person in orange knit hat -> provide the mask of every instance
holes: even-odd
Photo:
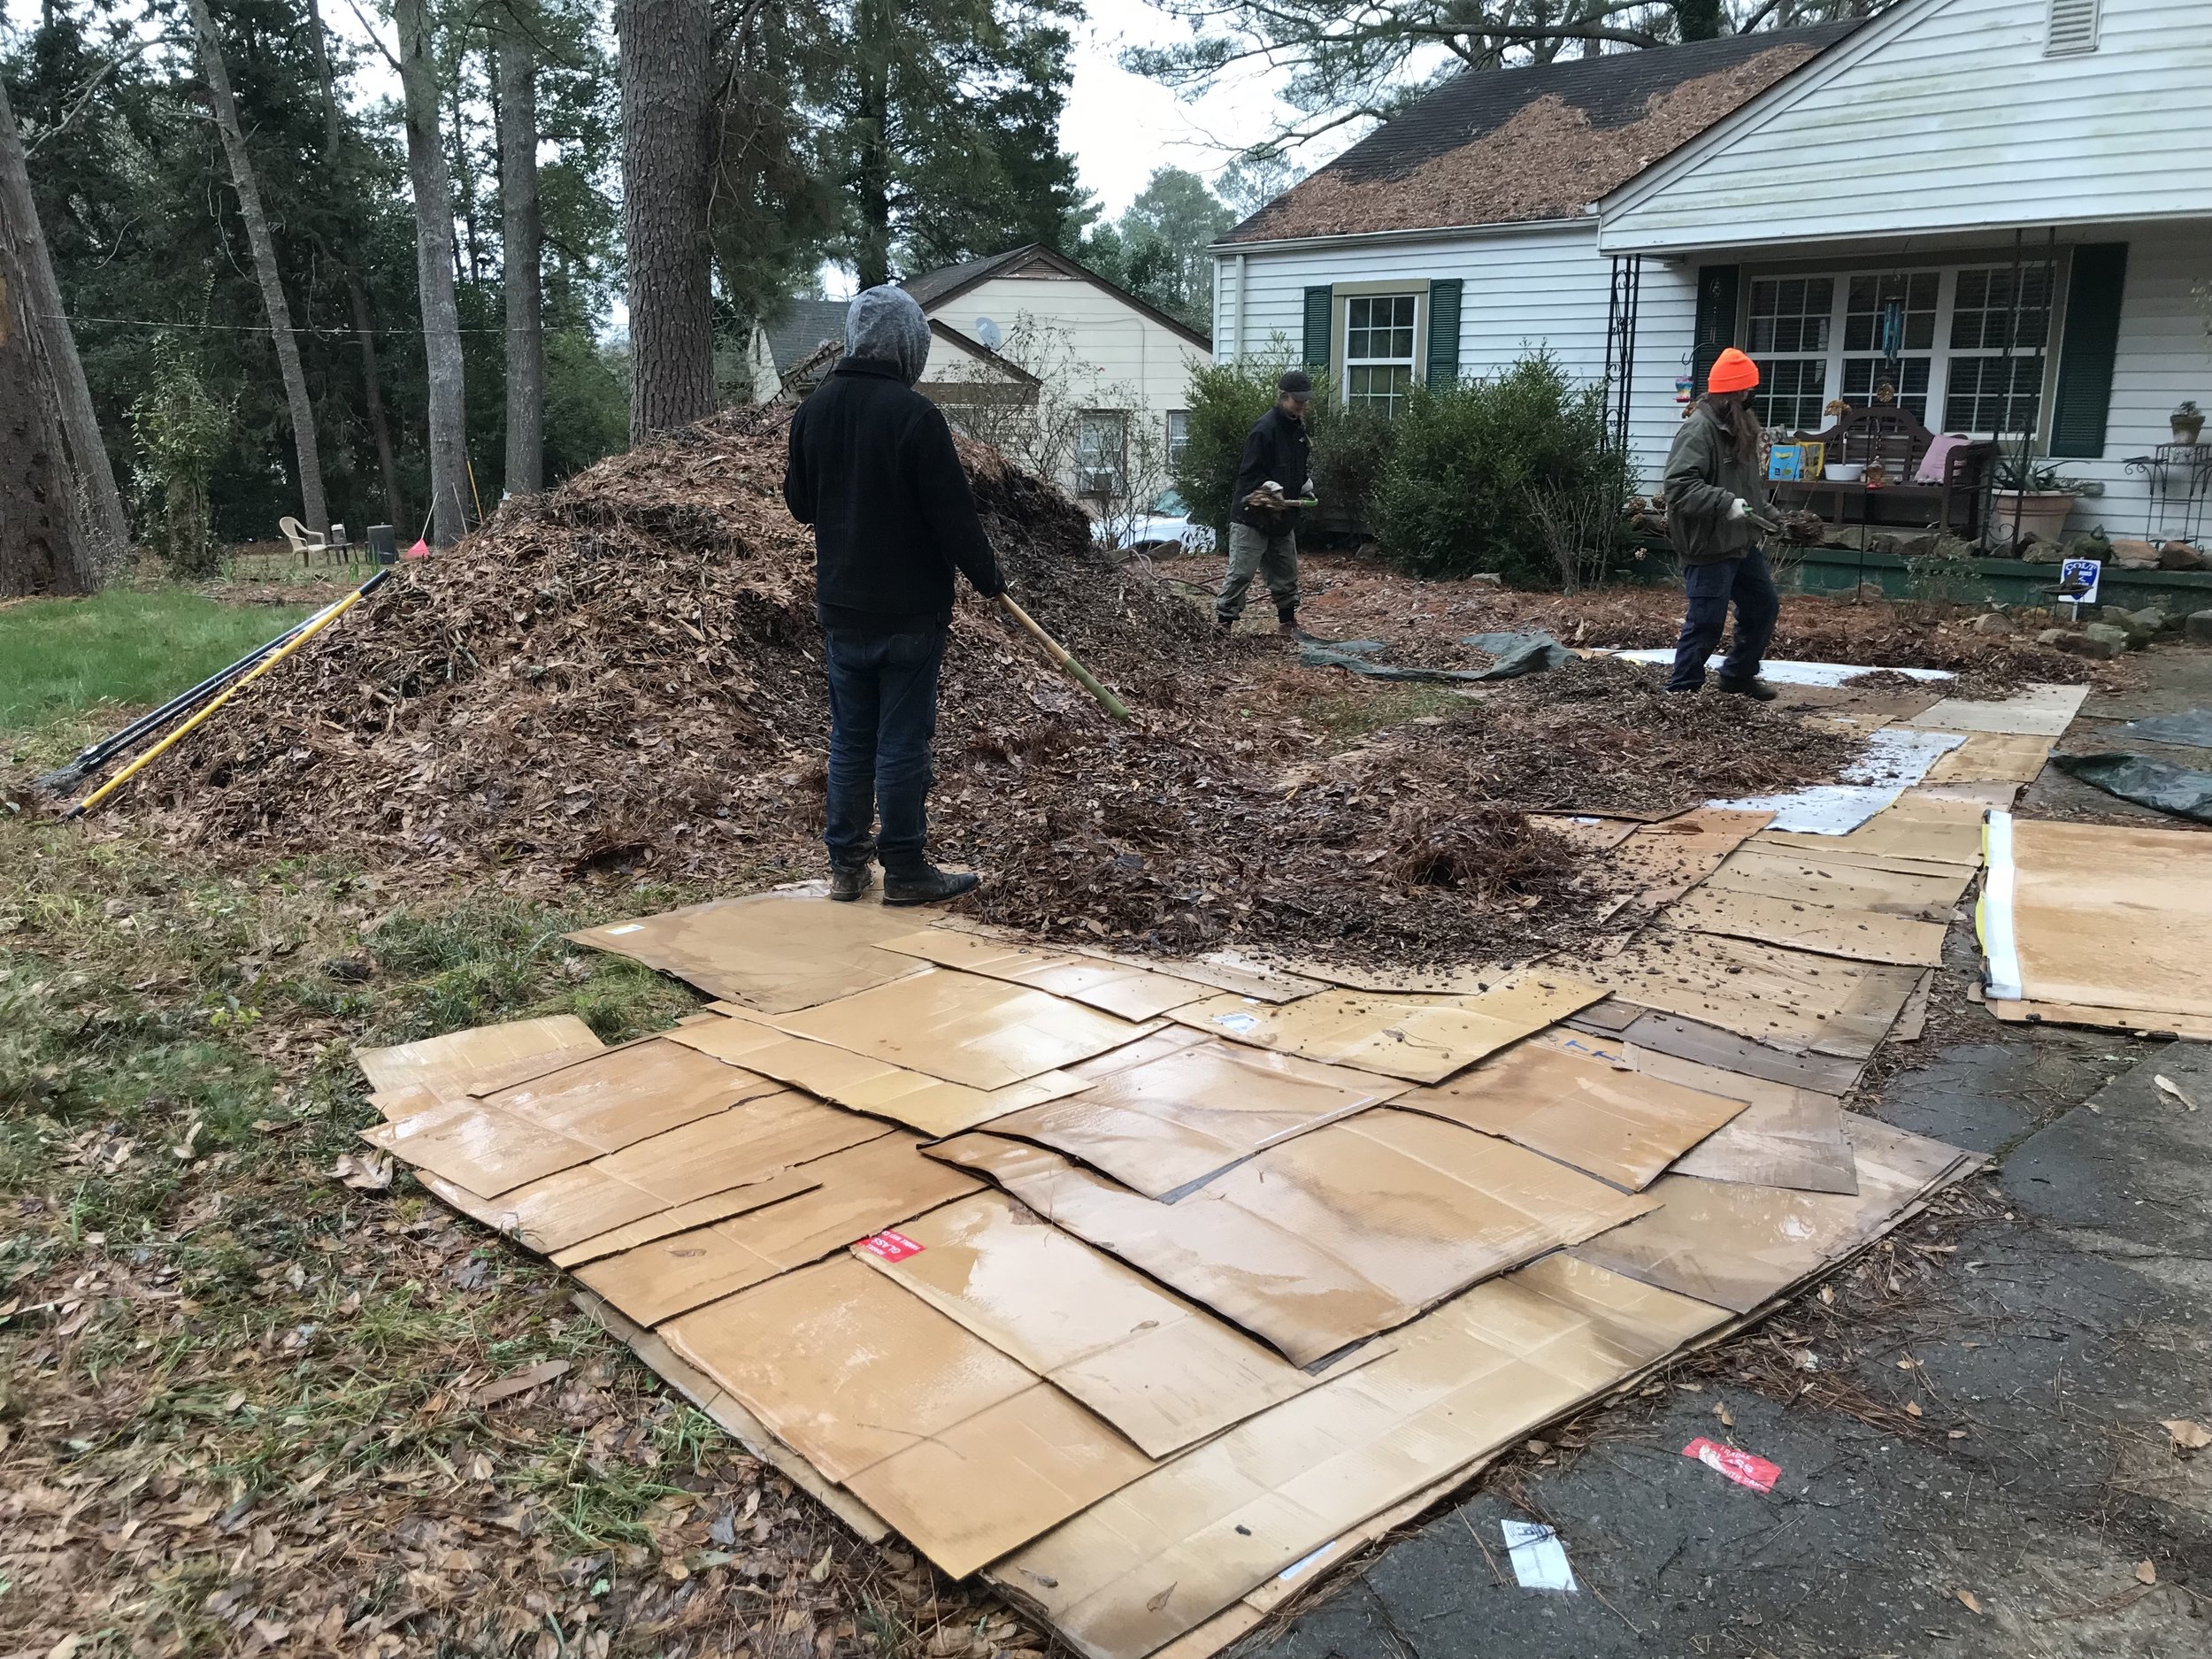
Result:
[[[1665,464],[1664,491],[1669,536],[1682,565],[1688,603],[1668,690],[1694,692],[1705,683],[1708,659],[1722,641],[1732,603],[1735,611],[1734,639],[1716,678],[1719,689],[1766,702],[1777,695],[1758,675],[1778,613],[1778,597],[1759,533],[1774,530],[1762,466],[1763,430],[1748,403],[1760,380],[1756,365],[1739,349],[1728,348],[1712,364],[1704,392],[1683,422]]]

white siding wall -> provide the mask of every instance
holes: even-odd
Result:
[[[2144,535],[2148,489],[2146,480],[2124,476],[2124,459],[2170,441],[2170,412],[2184,398],[2212,409],[2212,340],[2206,311],[2191,293],[2192,281],[2204,278],[2212,245],[2212,225],[2200,224],[2137,235],[2131,241],[2104,459],[2060,463],[2072,475],[2105,481],[2107,495],[2079,502],[2072,524],[2079,530],[2101,524],[2114,536]],[[2170,518],[2168,530],[2179,534]]]
[[[2212,88],[2212,6],[2204,0],[2103,0],[2100,45],[2093,53],[2044,57],[2048,0],[1917,0],[1844,42],[1798,82],[1786,83],[1767,114],[1740,117],[1715,150],[1700,146],[1609,204],[1602,240],[1606,250],[1697,249],[1937,232],[2212,216],[2212,168],[2202,131],[2207,92]]]

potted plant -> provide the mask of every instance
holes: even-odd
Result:
[[[2170,418],[2172,437],[2177,443],[2194,445],[2199,442],[2205,417],[2195,400],[2185,400],[2176,406]]]
[[[2055,542],[2062,538],[2065,523],[2078,496],[2074,481],[2036,457],[2007,451],[1997,457],[1993,494],[1993,524],[2001,531],[2017,530],[2016,541],[2032,536],[2039,541]]]

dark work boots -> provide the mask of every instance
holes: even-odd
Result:
[[[872,867],[867,862],[856,864],[833,864],[828,897],[836,902],[854,902],[862,897],[871,886],[872,877]]]
[[[1734,695],[1743,695],[1761,703],[1773,702],[1778,695],[1771,686],[1760,678],[1737,679],[1716,674],[1715,682],[1720,691]]]
[[[956,898],[977,888],[980,879],[974,873],[944,872],[925,863],[917,869],[900,873],[886,872],[882,902],[885,905],[903,906],[937,902]]]

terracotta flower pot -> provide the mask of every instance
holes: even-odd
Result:
[[[2170,419],[2170,427],[2173,439],[2177,443],[2193,445],[2199,442],[2205,417],[2200,415],[2193,418],[2175,417]]]
[[[1993,492],[1993,524],[2008,531],[2016,522],[2021,537],[2032,534],[2039,541],[2056,542],[2063,538],[2065,524],[2078,496],[2072,492],[2024,492],[1999,489]]]

